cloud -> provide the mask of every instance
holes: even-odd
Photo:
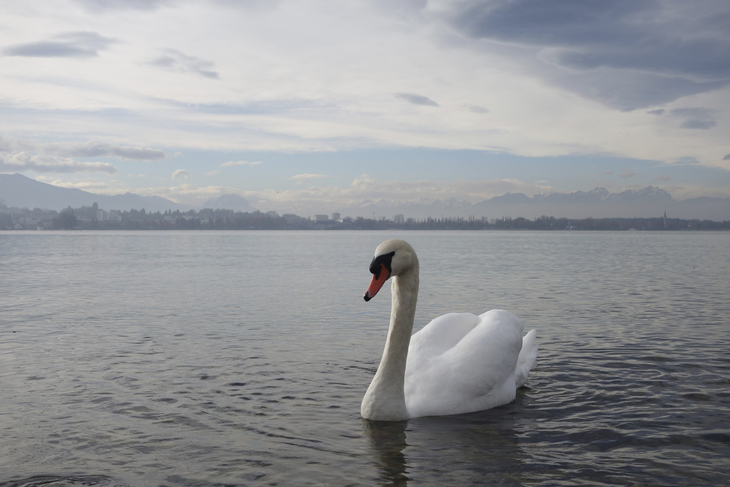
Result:
[[[53,143],[45,144],[40,148],[44,152],[54,152],[60,155],[67,155],[73,157],[111,157],[121,159],[147,161],[165,160],[168,156],[165,152],[159,149],[135,147],[131,146],[117,145],[101,142],[90,141],[85,143]]]
[[[29,170],[39,173],[71,173],[94,172],[102,172],[113,174],[118,171],[112,164],[99,162],[81,162],[68,158],[55,157],[42,155],[33,155],[26,152],[21,152],[10,154],[4,154],[0,151],[0,172],[21,172]]]
[[[101,172],[112,174],[117,172],[116,167],[109,163],[99,162],[85,162],[77,161],[72,157],[84,157],[73,150],[74,144],[45,144],[33,142],[24,139],[10,138],[0,136],[0,172],[21,172],[30,170],[39,173],[68,173]]]
[[[397,98],[402,99],[412,104],[418,105],[429,106],[433,106],[438,107],[439,105],[434,101],[424,96],[416,94],[410,93],[396,93],[393,95]]]
[[[680,97],[714,90],[730,83],[730,64],[726,62],[730,46],[726,26],[730,18],[730,5],[723,2],[688,3],[679,1],[653,2],[636,2],[628,0],[608,2],[592,2],[524,0],[486,2],[478,0],[458,0],[450,2],[436,2],[428,9],[432,15],[443,19],[468,39],[497,41],[504,46],[519,46],[525,53],[536,52],[534,74],[562,87],[622,110],[629,110],[673,101]],[[476,48],[490,49],[495,45],[487,43]]]
[[[730,160],[730,154],[726,154],[723,158],[723,160]]]
[[[239,161],[230,161],[220,164],[219,167],[228,167],[244,165],[258,165],[262,163],[262,161],[253,161],[255,162],[241,160]]]
[[[609,171],[605,171],[600,174],[604,175],[613,175],[614,173],[614,171],[613,171],[607,170]]]
[[[41,143],[24,139],[4,137],[0,136],[0,158],[4,161],[0,169],[5,171],[12,170],[18,171],[31,170],[42,173],[51,172],[103,172],[113,174],[118,170],[112,164],[99,162],[77,162],[74,158],[86,158],[109,157],[120,159],[147,161],[163,160],[169,156],[163,151],[158,149],[112,144],[104,142],[90,141],[83,143],[71,142],[49,143]]]
[[[679,108],[671,110],[670,115],[685,118],[681,125],[682,128],[708,130],[718,124],[714,119],[715,110],[703,107],[688,107],[686,108]]]
[[[191,73],[196,74],[213,79],[219,79],[219,74],[212,69],[215,63],[195,57],[186,55],[179,51],[174,49],[166,49],[163,55],[148,63],[150,65],[163,69],[185,73]]]
[[[650,114],[660,116],[664,114],[665,113],[665,109],[653,109],[655,110],[650,110],[646,113]]]
[[[91,57],[98,56],[98,51],[106,49],[112,44],[118,42],[114,39],[104,37],[95,32],[69,32],[71,33],[60,34],[50,38],[53,40],[40,41],[13,45],[4,49],[3,53],[7,56],[42,57]]]
[[[189,172],[185,169],[178,169],[172,173],[172,175],[171,179],[174,180],[181,178],[185,180],[189,180]]]
[[[297,181],[297,184],[300,185],[306,180],[328,178],[329,176],[322,174],[300,174],[285,179],[292,180]]]
[[[665,182],[670,181],[672,178],[670,176],[666,175],[658,175],[655,179],[658,181]]]
[[[220,173],[220,171],[219,170],[216,170],[212,171],[205,173],[206,176],[212,176]]]
[[[320,2],[280,2],[264,11],[242,13],[234,2],[171,0],[166,7],[163,2],[126,0],[87,0],[82,2],[93,15],[71,2],[61,16],[55,7],[24,13],[8,6],[0,7],[5,23],[13,27],[0,42],[0,50],[30,41],[56,42],[100,55],[89,70],[73,59],[34,59],[5,56],[0,91],[4,94],[0,132],[17,135],[36,133],[53,140],[73,140],[80,136],[145,147],[163,147],[169,152],[220,151],[211,166],[196,168],[188,158],[177,166],[190,167],[191,180],[232,159],[259,158],[268,151],[304,158],[317,151],[368,150],[394,147],[503,152],[527,157],[599,154],[671,162],[677,157],[691,156],[703,164],[728,167],[716,153],[724,126],[726,90],[679,101],[718,109],[717,124],[712,130],[679,128],[685,117],[670,118],[668,111],[679,106],[661,100],[725,81],[706,76],[665,74],[650,66],[645,70],[602,63],[589,67],[565,61],[565,52],[585,49],[588,53],[614,46],[618,51],[635,48],[618,42],[610,27],[645,25],[647,41],[672,34],[665,19],[675,21],[683,35],[714,39],[723,28],[689,30],[675,10],[683,7],[673,0],[642,7],[650,13],[640,17],[633,8],[586,2],[571,13],[560,0],[542,3],[546,16],[533,15],[540,4],[514,0],[527,8],[510,10],[514,24],[531,14],[535,25],[512,32],[472,31],[460,14],[471,8],[487,16],[512,7],[507,1],[414,0],[392,7],[383,2],[346,2],[333,9]],[[550,30],[555,16],[570,29],[581,28],[580,22],[570,20],[573,14],[588,18],[586,29],[605,21],[606,25],[596,38],[578,39]],[[106,38],[116,37],[125,44],[81,45],[81,39],[53,37],[56,32],[71,32],[82,26]],[[590,100],[598,100],[623,110],[647,106],[633,114],[618,113]],[[124,173],[140,171],[117,164],[110,153],[97,160],[112,162]],[[700,1],[685,18],[691,20],[708,7]],[[194,37],[183,27],[205,17]],[[646,110],[666,110],[660,118],[646,117]],[[330,172],[321,165],[292,171]],[[607,15],[591,16],[582,9],[599,9]],[[688,127],[708,126],[709,122],[688,122]],[[657,22],[670,33],[658,33]],[[173,164],[161,177],[167,181]],[[59,152],[60,157],[82,157]]]
[[[474,113],[485,114],[485,113],[489,113],[489,110],[480,106],[474,105],[466,105],[466,108],[470,111]]]
[[[99,181],[93,178],[89,178],[83,181],[74,183],[56,179],[48,183],[59,187],[80,189],[86,191],[103,191],[108,189],[109,185],[105,182]]]

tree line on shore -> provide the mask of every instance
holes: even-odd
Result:
[[[291,230],[324,229],[382,230],[391,229],[416,230],[638,230],[730,230],[730,221],[691,220],[661,217],[649,218],[595,218],[573,219],[544,216],[534,219],[502,217],[492,219],[455,217],[416,219],[411,218],[394,220],[387,219],[345,218],[341,220],[317,221],[291,214],[279,215],[274,212],[240,212],[222,209],[207,209],[183,211],[148,212],[144,210],[116,211],[106,211],[99,209],[97,204],[74,209],[70,207],[58,212],[52,210],[7,208],[0,203],[0,229],[8,230],[17,229],[140,230]]]

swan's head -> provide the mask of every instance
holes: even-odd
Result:
[[[370,284],[363,297],[366,302],[374,297],[386,281],[392,276],[397,276],[417,265],[418,260],[415,251],[406,241],[398,239],[392,239],[384,242],[377,247],[375,254],[369,269],[373,276]]]

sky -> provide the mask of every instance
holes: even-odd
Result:
[[[133,193],[158,196],[195,206],[223,194],[239,194],[261,211],[328,213],[370,201],[390,202],[452,200],[474,203],[512,191],[532,195],[587,190],[600,186],[614,192],[653,186],[662,187],[678,200],[699,196],[730,197],[730,4],[725,0],[703,2],[634,0],[596,1],[348,0],[45,0],[41,2],[0,2],[0,172],[21,174],[51,184],[103,194]]]

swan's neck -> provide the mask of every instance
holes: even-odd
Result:
[[[367,419],[388,421],[405,419],[409,418],[406,406],[404,388],[405,371],[408,351],[414,320],[417,301],[419,282],[419,267],[416,259],[415,264],[408,270],[393,278],[391,287],[392,291],[392,304],[389,330],[382,358],[376,374],[364,397],[361,408],[361,415]]]

